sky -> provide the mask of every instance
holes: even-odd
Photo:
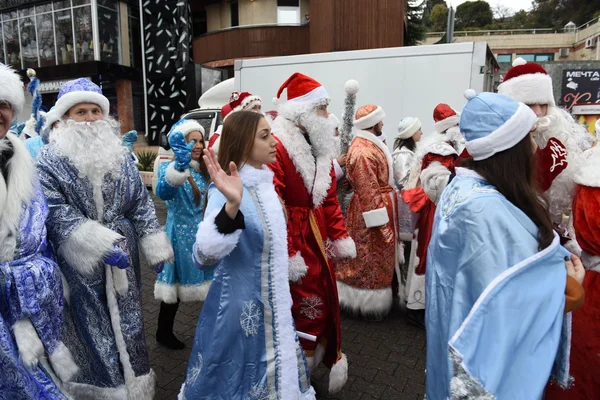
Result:
[[[532,1],[530,0],[486,0],[491,6],[493,8],[499,4],[502,4],[516,12],[522,9],[526,10],[530,10]],[[449,7],[451,5],[455,7],[463,3],[469,0],[445,0]]]

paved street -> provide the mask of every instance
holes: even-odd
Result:
[[[349,376],[347,384],[341,392],[331,396],[327,394],[327,369],[321,367],[313,377],[313,385],[317,391],[319,399],[361,400],[376,399],[403,400],[401,399],[420,400],[424,397],[425,367],[425,332],[407,324],[399,310],[395,310],[384,322],[369,322],[343,317],[342,321],[343,349],[349,360]],[[156,399],[163,400],[175,399],[184,380],[198,316],[201,309],[201,304],[181,304],[176,318],[175,331],[178,338],[186,343],[186,349],[179,351],[169,350],[156,344],[154,335],[156,330],[159,304],[153,298],[153,289],[155,274],[146,266],[142,264],[144,297],[144,313],[146,338],[150,351],[150,360],[157,377]],[[166,213],[164,203],[154,197],[160,222],[164,224]]]

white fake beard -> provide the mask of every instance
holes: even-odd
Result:
[[[329,119],[318,115],[314,111],[310,111],[299,116],[298,121],[305,129],[310,139],[311,146],[316,156],[328,156],[332,158],[334,156],[336,149],[334,133],[336,124]]]
[[[123,145],[118,129],[119,123],[109,116],[103,120],[92,122],[76,122],[72,120],[61,121],[51,132],[49,140],[61,156],[68,158],[70,162],[78,171],[81,178],[88,178],[92,183],[101,184],[108,173],[114,180],[120,176],[121,167],[126,155],[127,150]]]

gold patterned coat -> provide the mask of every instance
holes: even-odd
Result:
[[[394,272],[398,265],[397,238],[397,222],[398,199],[393,178],[393,163],[388,147],[372,133],[365,131],[359,131],[352,143],[347,154],[347,177],[354,190],[349,206],[346,218],[348,233],[356,242],[357,255],[356,259],[339,261],[336,265],[336,276],[340,305],[345,309],[355,314],[374,317],[381,317],[387,315],[393,303],[392,283]]]

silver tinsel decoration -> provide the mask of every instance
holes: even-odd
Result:
[[[341,154],[343,155],[347,154],[350,144],[353,139],[353,125],[356,102],[356,95],[359,90],[359,83],[355,80],[348,80],[345,85],[346,96],[342,113],[342,127],[340,133]],[[346,189],[345,185],[338,185],[337,190],[339,202],[344,216],[346,216],[347,209],[352,192],[352,189],[348,190]],[[345,175],[346,173],[346,166],[342,167]]]

